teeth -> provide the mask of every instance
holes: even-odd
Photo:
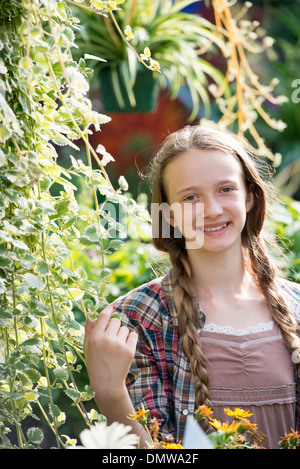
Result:
[[[205,228],[204,231],[207,232],[215,231],[225,228],[227,225],[227,223],[216,227],[210,228]]]

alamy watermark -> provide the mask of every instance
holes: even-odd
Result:
[[[190,204],[173,203],[171,206],[167,203],[152,203],[150,211],[151,221],[151,225],[148,221],[148,234],[153,238],[184,238],[186,249],[198,249],[203,246],[204,236],[204,204],[200,202]],[[116,238],[125,239],[129,237],[134,239],[141,237],[140,222],[134,223],[131,214],[124,208],[118,204],[107,202],[105,206],[106,215],[101,218],[101,231],[108,233],[109,238]]]
[[[292,88],[296,88],[293,92],[291,98],[293,103],[298,104],[300,101],[300,78],[293,80],[291,87],[292,85]]]

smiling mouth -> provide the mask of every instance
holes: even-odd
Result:
[[[229,222],[225,223],[224,224],[212,227],[208,227],[203,229],[203,228],[201,229],[205,232],[209,232],[219,231],[222,229],[223,229],[229,225]]]

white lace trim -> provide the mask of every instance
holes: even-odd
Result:
[[[233,328],[229,326],[219,326],[213,323],[208,323],[203,326],[203,330],[205,330],[209,332],[213,332],[223,334],[239,336],[247,335],[248,334],[262,332],[272,330],[273,326],[273,321],[269,321],[271,322],[264,323],[260,323],[254,326],[248,326],[247,328],[243,329],[239,329]]]

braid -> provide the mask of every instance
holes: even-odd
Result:
[[[267,302],[271,309],[274,321],[278,324],[287,347],[292,352],[299,347],[299,326],[294,316],[290,311],[283,298],[279,293],[275,280],[276,276],[276,269],[266,251],[263,240],[258,237],[255,241],[251,240],[251,247],[249,247],[249,252],[252,269],[258,281],[261,290]]]
[[[195,395],[195,408],[203,404],[211,408],[212,406],[210,400],[208,387],[209,385],[209,379],[206,367],[206,359],[202,351],[201,343],[199,335],[200,321],[200,314],[195,300],[196,296],[190,280],[190,271],[186,255],[182,252],[182,248],[178,248],[178,244],[173,244],[170,250],[170,257],[172,264],[172,280],[175,306],[178,312],[178,324],[180,340],[183,352],[190,362],[191,371],[194,379]],[[208,421],[204,421],[203,425],[205,432],[210,429]]]
[[[276,270],[267,253],[261,233],[266,216],[267,204],[273,200],[273,186],[262,179],[262,170],[266,170],[266,175],[271,175],[267,164],[264,169],[261,158],[257,168],[251,156],[246,142],[241,142],[228,133],[200,126],[188,126],[168,136],[164,143],[151,164],[152,194],[152,203],[160,205],[168,202],[164,173],[165,169],[173,159],[193,149],[218,150],[238,158],[242,166],[246,191],[253,194],[253,204],[247,215],[246,221],[242,234],[242,245],[245,250],[245,255],[249,255],[251,268],[260,288],[272,312],[273,318],[280,328],[285,343],[291,352],[296,349],[300,350],[300,342],[298,326],[295,318],[288,308],[279,292],[276,282]],[[190,267],[183,237],[177,236],[169,222],[160,210],[159,215],[152,217],[153,243],[156,249],[169,254],[172,265],[172,281],[175,305],[178,315],[179,345],[190,362],[191,371],[193,376],[196,396],[195,401],[196,408],[204,404],[212,408],[209,393],[209,380],[206,364],[206,359],[202,351],[199,332],[200,322],[200,313],[197,306],[196,295],[192,285]],[[206,431],[210,430],[208,420],[204,427]]]

